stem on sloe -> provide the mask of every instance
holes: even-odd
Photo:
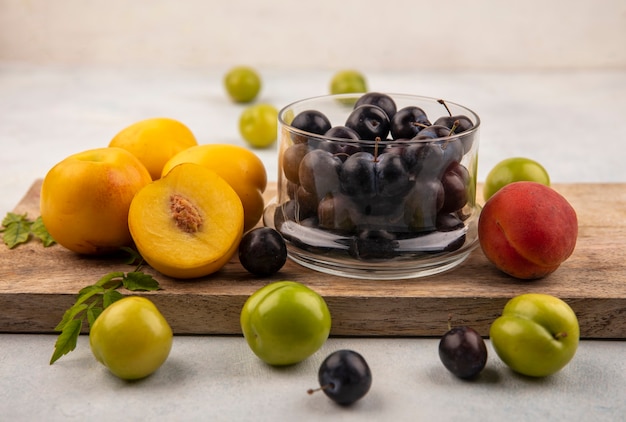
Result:
[[[376,137],[375,139],[374,154],[374,162],[378,162],[378,150],[379,142],[381,141],[380,137]]]
[[[331,388],[331,389],[334,388],[334,384],[333,383],[329,383],[314,389],[308,389],[307,392],[310,395],[314,394],[316,392],[325,390]]]
[[[451,126],[449,134],[448,136],[452,136],[454,134],[460,123],[459,120],[455,120],[452,127]]]
[[[455,120],[452,126],[448,135],[448,137],[452,136],[455,132],[456,129],[459,125],[459,120]],[[450,141],[448,138],[442,146],[441,145],[442,149],[446,149],[448,144]]]
[[[437,102],[443,105],[450,116],[452,116],[452,114],[450,110],[447,105],[443,99],[438,99]]]

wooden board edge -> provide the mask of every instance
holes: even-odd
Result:
[[[406,297],[402,298],[374,297],[353,298],[348,305],[341,297],[330,296],[325,298],[333,317],[332,337],[439,337],[446,331],[449,318],[456,325],[470,325],[484,337],[488,337],[490,324],[498,317],[509,297],[476,298],[469,303],[466,297],[430,298]],[[140,293],[149,297],[161,311],[170,324],[176,335],[240,335],[239,314],[247,295],[197,296],[189,295],[162,296],[149,293]],[[4,309],[0,317],[0,333],[53,333],[65,310],[71,306],[75,299],[75,295],[35,294],[20,294],[0,296],[0,309]],[[578,317],[582,339],[626,339],[625,311],[621,300],[601,298],[563,298],[572,308]],[[183,315],[179,311],[182,306],[187,310]],[[83,333],[88,332],[85,325]]]

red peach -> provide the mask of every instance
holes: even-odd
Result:
[[[536,182],[520,181],[505,186],[490,198],[482,209],[478,224],[478,234],[481,247],[488,260],[503,272],[520,279],[537,279],[554,272],[573,252],[577,241],[578,227],[576,212],[566,199],[552,188]]]

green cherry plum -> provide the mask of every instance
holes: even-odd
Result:
[[[153,373],[164,363],[168,356],[173,342],[173,333],[168,323],[152,301],[144,297],[136,296],[127,296],[111,304],[97,317],[90,330],[89,339],[92,352],[96,359],[105,366],[115,375],[122,379],[131,380],[143,378]]]
[[[568,304],[559,298],[546,294],[531,293],[519,295],[510,300],[505,306],[501,315],[491,325],[489,334],[494,349],[503,362],[515,372],[532,377],[543,377],[556,373],[568,364],[574,356],[578,348],[580,334],[577,316]]]
[[[231,69],[225,74],[223,82],[227,93],[231,100],[238,103],[248,103],[254,100],[260,91],[261,87],[261,79],[256,70],[248,66],[238,66]]]
[[[245,141],[253,148],[266,148],[273,144],[277,138],[277,123],[278,111],[272,104],[256,104],[247,108],[241,113],[239,121],[239,127],[240,133]]]
[[[292,281],[277,281],[264,286],[252,294],[245,303],[241,311],[240,320],[242,332],[251,350],[262,360],[271,366],[282,366],[295,364],[304,360],[317,351],[325,342],[329,336],[331,325],[331,317],[327,304],[319,294],[310,288],[300,283]]]
[[[341,70],[334,74],[332,78],[331,78],[329,90],[331,94],[363,93],[367,91],[367,82],[364,76],[361,72],[354,70]]]
[[[495,165],[487,175],[486,178],[483,191],[484,199],[486,201],[501,188],[511,183],[518,181],[533,181],[542,184],[546,186],[550,186],[550,178],[546,169],[538,162],[528,158],[522,157],[513,157],[501,161]]]

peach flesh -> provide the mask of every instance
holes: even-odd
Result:
[[[577,217],[575,211],[565,198],[553,189],[539,183],[524,181],[509,184],[493,195],[483,208],[478,222],[478,234],[481,247],[486,257],[500,270],[514,277],[522,279],[537,279],[554,272],[574,251],[578,233]]]

